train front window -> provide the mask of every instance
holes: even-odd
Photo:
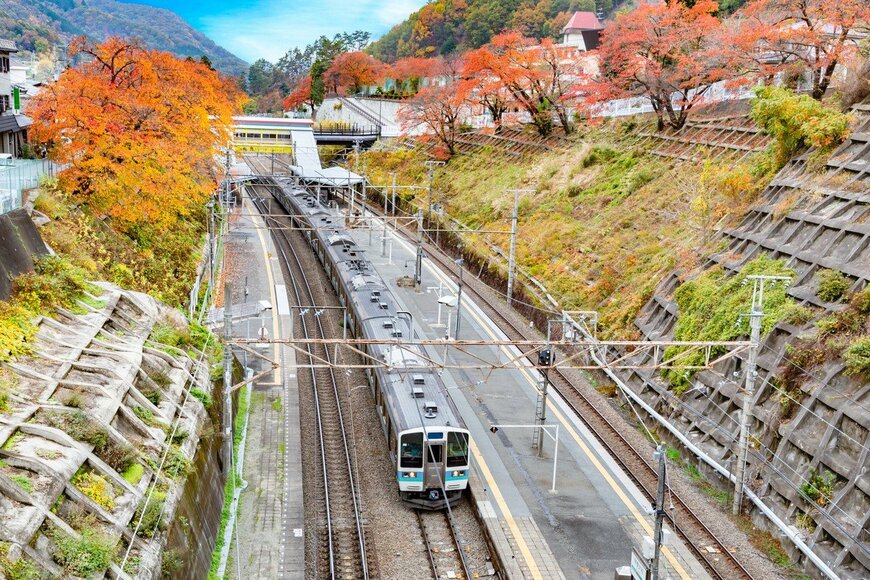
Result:
[[[421,468],[423,464],[423,433],[411,433],[401,436],[401,443],[400,467],[405,468]]]
[[[468,465],[468,435],[460,432],[449,432],[447,440],[447,467],[456,467]]]
[[[442,459],[442,455],[443,445],[439,444],[435,445],[431,445],[427,448],[429,449],[428,460],[429,463],[441,463]]]

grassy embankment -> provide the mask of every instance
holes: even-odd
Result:
[[[517,253],[518,263],[545,284],[565,308],[599,310],[601,337],[638,338],[632,321],[666,274],[675,269],[688,274],[698,266],[701,258],[718,249],[714,237],[715,230],[737,222],[772,176],[767,155],[761,153],[738,164],[726,161],[695,165],[652,156],[636,146],[636,121],[617,121],[598,128],[582,128],[565,150],[538,154],[518,161],[488,150],[456,157],[435,174],[435,198],[451,214],[472,228],[508,230],[513,198],[510,188],[531,189],[520,197]],[[399,185],[427,184],[423,154],[413,151],[366,151],[363,161],[370,179],[377,184],[390,183],[390,172],[396,172]],[[487,238],[507,252],[508,236],[491,235]],[[425,203],[425,191],[419,191],[418,203]],[[472,235],[468,247],[479,247]],[[407,200],[410,190],[401,190]]]

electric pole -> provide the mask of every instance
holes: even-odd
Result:
[[[654,534],[653,538],[654,544],[654,555],[651,567],[651,580],[658,580],[659,576],[659,572],[660,554],[663,541],[663,521],[665,514],[664,506],[665,502],[666,462],[665,445],[659,444],[654,453],[654,459],[658,459],[658,485],[656,502],[655,507],[655,515]]]
[[[514,194],[514,201],[512,213],[510,245],[508,271],[507,291],[506,296],[509,308],[512,303],[512,296],[515,274],[515,260],[516,244],[518,221],[518,212],[519,194],[534,191],[532,190],[523,190],[515,189],[511,190]]]
[[[415,275],[415,290],[421,293],[422,269],[423,245],[422,246],[423,236],[423,217],[422,210],[418,209],[416,217],[417,221],[417,242],[416,246],[417,250],[416,254]]]
[[[739,515],[742,507],[743,492],[748,445],[748,423],[752,408],[754,396],[755,382],[757,375],[757,357],[760,340],[763,312],[764,287],[767,282],[783,281],[787,283],[791,281],[791,277],[781,276],[757,275],[750,275],[745,279],[753,281],[753,289],[751,309],[747,316],[750,321],[750,343],[745,381],[745,390],[742,410],[740,416],[738,451],[738,459],[736,467],[733,507],[733,515]]]
[[[457,295],[457,302],[456,304],[457,312],[455,325],[454,340],[459,340],[459,335],[461,324],[461,306],[463,283],[464,259],[460,258],[454,262],[459,266],[459,275]]]
[[[428,160],[424,162],[428,169],[428,176],[429,180],[428,185],[427,208],[426,219],[427,217],[427,227],[431,230],[432,208],[433,183],[434,181],[434,170],[435,166],[440,166],[445,164],[441,161]]]
[[[392,216],[395,217],[396,213],[396,173],[392,171],[392,198],[391,202],[392,210]],[[394,224],[394,228],[397,229],[395,222]]]

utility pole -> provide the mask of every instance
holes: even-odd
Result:
[[[456,307],[457,311],[454,336],[454,340],[459,340],[459,335],[461,324],[461,306],[463,285],[464,259],[460,258],[454,262],[459,266],[459,275]]]
[[[224,464],[229,471],[232,465],[233,444],[232,421],[232,403],[231,399],[232,381],[232,348],[229,343],[232,338],[232,314],[231,310],[232,300],[232,285],[227,281],[224,290],[224,368],[223,391],[224,398],[223,411],[224,433]],[[229,477],[235,477],[234,473],[229,473]]]
[[[757,375],[757,358],[759,346],[763,314],[763,300],[765,283],[770,282],[782,281],[787,284],[792,278],[784,276],[750,275],[745,278],[753,282],[753,289],[751,309],[747,316],[750,320],[750,343],[745,381],[745,390],[742,410],[740,416],[738,451],[738,459],[736,469],[733,508],[734,515],[740,515],[742,506],[746,461],[748,450],[748,423],[752,408],[754,396],[755,382]]]
[[[651,567],[651,580],[659,580],[659,572],[660,554],[663,541],[663,521],[665,514],[664,506],[665,502],[666,462],[665,445],[659,444],[654,453],[654,459],[658,460],[658,485],[656,502],[655,506],[654,542],[654,555]]]
[[[507,290],[506,297],[509,308],[512,303],[512,296],[515,274],[515,258],[518,220],[518,212],[519,194],[533,191],[527,190],[513,189],[514,201],[512,213],[508,272]]]
[[[392,179],[392,197],[391,201],[392,211],[392,216],[395,217],[396,213],[396,173],[391,171]],[[398,228],[397,227],[394,222],[394,227]],[[386,213],[386,207],[385,210]]]
[[[428,175],[429,181],[428,186],[427,207],[427,211],[426,215],[428,228],[431,229],[433,185],[434,179],[434,170],[435,166],[440,166],[445,164],[441,161],[428,160],[424,162],[428,169]]]
[[[551,328],[553,323],[564,324],[564,320],[556,321],[550,320],[547,326],[547,343],[540,351],[538,357],[538,364],[542,367],[541,372],[542,377],[535,412],[535,422],[536,428],[533,432],[533,448],[537,448],[539,457],[543,455],[543,446],[544,426],[546,422],[546,411],[549,381],[549,370],[555,361],[555,354],[551,345]]]
[[[417,221],[417,246],[415,272],[415,291],[421,292],[423,247],[422,243],[423,239],[423,217],[422,210],[418,209],[416,217]]]

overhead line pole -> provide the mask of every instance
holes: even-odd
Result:
[[[745,383],[744,399],[740,418],[738,448],[738,459],[736,468],[735,479],[734,497],[732,509],[734,515],[739,515],[742,507],[743,493],[748,445],[748,423],[752,408],[755,390],[755,381],[757,377],[757,360],[763,315],[764,288],[766,283],[779,281],[790,282],[792,278],[784,276],[750,275],[745,279],[753,281],[753,289],[751,311],[747,316],[750,320],[750,328],[751,332]]]
[[[515,274],[515,261],[516,243],[518,223],[518,206],[520,193],[528,193],[534,191],[526,189],[514,189],[510,191],[514,192],[514,201],[511,222],[510,244],[507,289],[506,295],[508,307],[512,305],[512,298]]]

